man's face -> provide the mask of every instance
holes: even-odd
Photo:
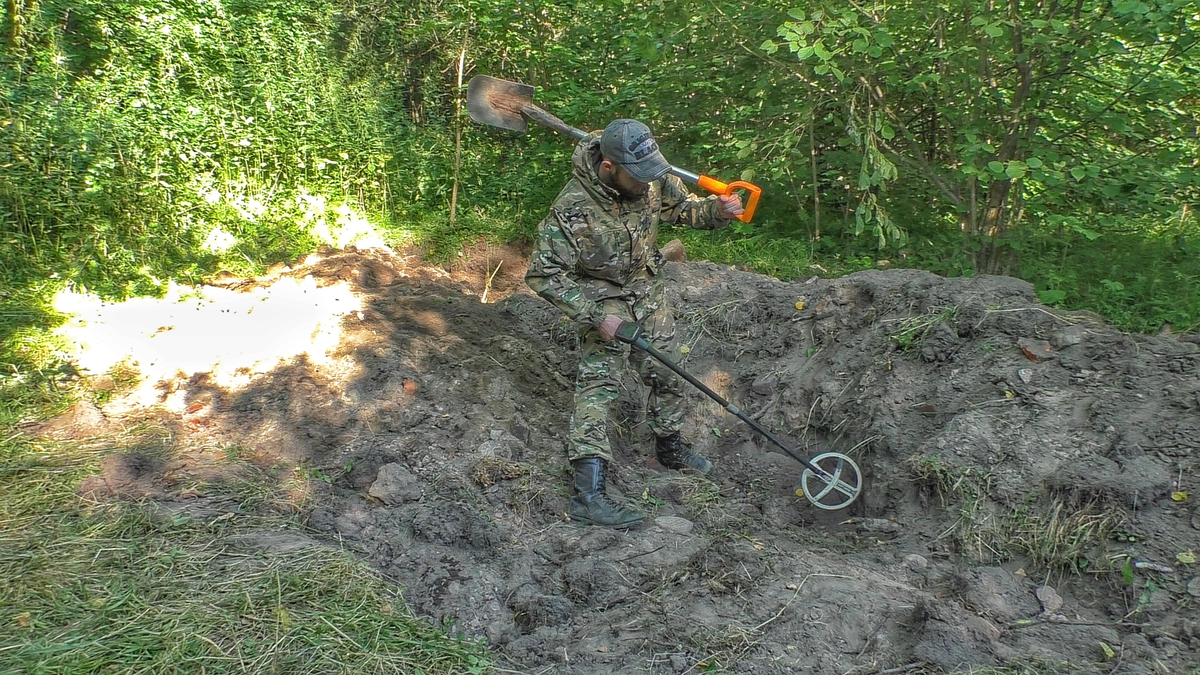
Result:
[[[630,199],[638,199],[645,196],[649,189],[649,184],[641,182],[632,177],[621,165],[605,160],[605,163],[612,167],[607,172],[607,184],[615,189],[624,197]]]

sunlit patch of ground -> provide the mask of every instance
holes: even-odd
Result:
[[[318,286],[312,276],[299,279],[287,277],[243,291],[207,286],[190,290],[173,284],[165,298],[135,298],[119,303],[105,302],[92,295],[64,292],[55,298],[55,309],[73,317],[59,330],[76,347],[75,363],[85,374],[101,375],[124,361],[140,373],[144,398],[156,396],[155,387],[160,381],[189,377],[196,373],[211,373],[210,382],[232,390],[248,383],[252,374],[268,372],[282,362],[304,355],[314,365],[327,364],[342,335],[341,323],[344,315],[361,312],[362,302],[346,282]]]

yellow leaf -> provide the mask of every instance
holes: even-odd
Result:
[[[17,626],[23,628],[29,627],[31,624],[31,616],[29,612],[24,612],[13,617]]]
[[[795,303],[795,309],[799,311],[804,309],[805,305],[804,300],[800,300]]]
[[[690,347],[686,344],[684,344],[680,346],[680,353],[684,355],[689,354],[690,352]]]
[[[795,494],[797,497],[804,498],[804,494],[802,488],[798,488],[795,490]]]
[[[1111,659],[1115,658],[1116,654],[1112,647],[1106,643],[1100,640],[1099,645],[1103,651],[1107,659]]]
[[[1189,493],[1185,491],[1177,491],[1172,493],[1171,499],[1176,502],[1183,502],[1189,499]]]
[[[1189,565],[1197,563],[1197,556],[1195,552],[1190,550],[1178,553],[1176,558],[1179,563]]]
[[[1005,395],[1007,399],[1011,399],[1015,397],[1015,393],[1014,392],[1010,390],[1005,390]]]

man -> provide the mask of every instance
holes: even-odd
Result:
[[[713,465],[689,447],[680,436],[685,410],[684,381],[667,367],[613,338],[622,321],[637,322],[651,346],[678,360],[681,341],[665,298],[662,274],[664,260],[655,243],[660,219],[701,229],[723,228],[744,209],[737,195],[702,198],[690,194],[678,177],[668,174],[670,167],[645,123],[621,118],[580,141],[572,154],[573,174],[542,222],[526,279],[528,286],[580,324],[581,352],[567,455],[574,469],[574,494],[567,512],[573,521],[626,529],[642,522],[644,514],[611,501],[605,490],[607,467],[612,458],[606,427],[610,404],[618,398],[619,376],[631,361],[650,390],[647,411],[650,425],[656,436],[656,456],[668,469],[708,473]]]

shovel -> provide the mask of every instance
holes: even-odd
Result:
[[[587,132],[571,126],[533,103],[534,90],[532,86],[485,76],[475,76],[468,82],[467,106],[470,117],[474,122],[522,133],[527,130],[527,118],[580,141],[587,136]],[[743,212],[737,219],[747,223],[751,221],[761,195],[761,188],[743,180],[726,183],[705,175],[699,175],[671,165],[669,172],[686,181],[714,194],[727,195],[737,190],[745,190],[749,196]]]
[[[801,493],[815,506],[824,510],[839,510],[848,507],[859,497],[863,488],[862,474],[858,466],[849,456],[835,452],[826,452],[807,460],[798,455],[794,450],[748,416],[653,347],[642,336],[642,330],[635,322],[622,322],[615,335],[618,339],[639,349],[661,362],[719,404],[727,411],[741,419],[805,467],[801,477]]]

